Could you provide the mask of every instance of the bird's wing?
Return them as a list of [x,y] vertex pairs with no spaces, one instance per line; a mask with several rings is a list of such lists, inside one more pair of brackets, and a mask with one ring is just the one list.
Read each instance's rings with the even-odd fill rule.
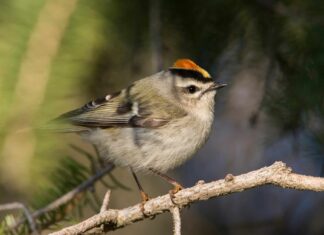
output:
[[156,128],[164,125],[169,122],[172,118],[176,118],[185,115],[184,111],[180,111],[178,107],[166,101],[160,96],[153,92],[142,92],[137,89],[135,85],[130,87],[116,94],[106,96],[106,97],[92,101],[80,108],[61,115],[57,120],[68,122],[76,126],[87,127],[98,127],[102,128],[117,127],[133,127]]

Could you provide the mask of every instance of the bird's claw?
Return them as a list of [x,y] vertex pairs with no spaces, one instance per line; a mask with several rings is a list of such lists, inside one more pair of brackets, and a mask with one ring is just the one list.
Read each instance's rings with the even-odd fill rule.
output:
[[183,187],[183,186],[178,183],[176,184],[175,184],[173,189],[169,191],[170,198],[173,204],[177,206],[179,205],[174,201],[174,200],[176,192],[177,193],[184,188]]
[[141,194],[142,202],[144,203],[148,201],[149,200],[151,199],[149,198],[148,194],[143,191],[141,191],[140,194]]
[[140,209],[142,213],[144,216],[145,217],[149,217],[150,219],[154,219],[155,217],[155,215],[152,216],[152,215],[146,213],[145,210],[145,206],[146,202],[150,200],[149,195],[142,191],[141,192],[142,201],[140,205]]

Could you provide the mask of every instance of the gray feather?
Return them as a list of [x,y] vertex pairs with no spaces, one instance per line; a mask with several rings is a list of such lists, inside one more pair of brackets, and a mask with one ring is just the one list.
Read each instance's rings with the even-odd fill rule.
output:
[[141,87],[137,84],[144,80],[140,80],[129,87],[123,90],[116,95],[108,95],[104,98],[97,99],[86,104],[80,108],[66,113],[57,118],[56,121],[67,123],[77,126],[94,128],[95,127],[105,128],[114,127],[132,127],[155,128],[165,125],[172,118],[185,115],[183,112],[179,112],[179,109],[172,104],[161,97],[157,97],[157,92],[153,92],[151,87],[147,87],[145,82],[142,82]]

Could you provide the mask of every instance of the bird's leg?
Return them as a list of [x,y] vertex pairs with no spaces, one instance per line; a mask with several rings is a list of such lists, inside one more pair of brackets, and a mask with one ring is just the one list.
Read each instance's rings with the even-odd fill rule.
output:
[[141,206],[141,210],[144,215],[146,215],[145,212],[144,207],[145,203],[149,200],[149,198],[148,194],[144,192],[143,188],[140,183],[137,176],[136,175],[132,168],[130,168],[130,169],[135,180],[137,185],[140,192],[141,197],[142,199]]
[[[155,170],[151,168],[150,167],[150,171],[159,176],[163,179],[165,180],[174,186],[174,188],[173,189],[169,191],[170,197],[171,195],[171,200],[173,199],[175,194],[184,188],[183,187],[183,186],[174,179],[168,176],[167,175]],[[177,203],[172,202],[175,204]]]

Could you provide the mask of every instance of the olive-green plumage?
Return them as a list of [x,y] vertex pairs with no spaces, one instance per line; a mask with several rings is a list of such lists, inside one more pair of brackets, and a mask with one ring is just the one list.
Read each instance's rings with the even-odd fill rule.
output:
[[102,156],[120,166],[130,167],[135,171],[147,171],[152,168],[157,171],[164,172],[181,164],[194,154],[206,140],[210,131],[214,114],[214,98],[217,89],[224,86],[213,82],[209,74],[191,61],[181,60],[176,62],[172,68],[137,81],[122,91],[91,102],[80,108],[62,115],[59,119],[69,123],[85,138],[96,146]]

